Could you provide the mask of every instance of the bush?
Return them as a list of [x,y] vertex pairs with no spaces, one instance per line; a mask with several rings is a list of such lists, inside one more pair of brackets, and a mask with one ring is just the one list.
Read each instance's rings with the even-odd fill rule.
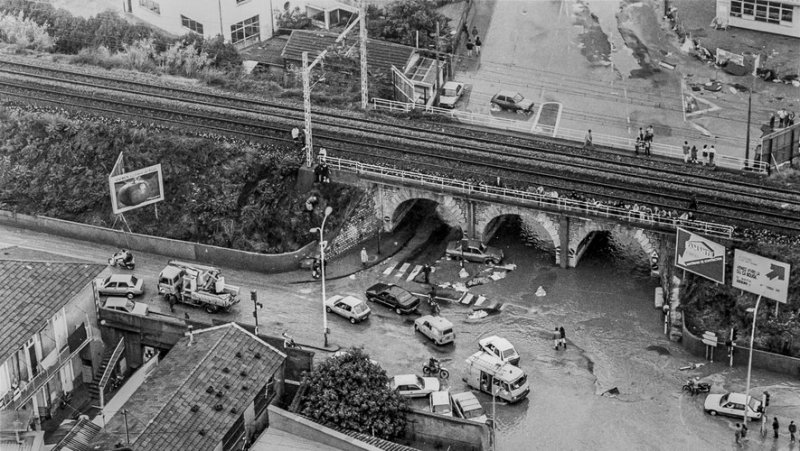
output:
[[55,45],[55,41],[47,32],[48,25],[47,22],[41,25],[26,17],[22,10],[17,15],[5,14],[0,17],[0,41],[14,45],[19,49],[28,49],[42,51],[49,50]]
[[278,28],[288,29],[290,30],[311,28],[311,19],[307,16],[305,12],[301,11],[299,7],[295,7],[294,9],[286,9],[282,11],[278,9],[274,10],[276,17],[276,23]]

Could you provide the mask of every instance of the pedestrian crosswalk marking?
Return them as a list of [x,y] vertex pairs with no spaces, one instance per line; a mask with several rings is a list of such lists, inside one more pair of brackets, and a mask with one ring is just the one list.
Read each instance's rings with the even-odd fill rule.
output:
[[407,271],[410,266],[410,264],[408,263],[403,263],[403,264],[395,276],[395,277],[399,278]]
[[397,262],[396,264],[388,266],[383,272],[383,275],[387,275],[387,276],[394,270],[397,265]]
[[471,302],[471,301],[474,296],[473,294],[469,293],[468,293],[462,298],[461,303],[467,305]]
[[407,278],[406,281],[410,281],[414,279],[420,272],[422,269],[422,265],[416,265],[412,271]]
[[479,306],[485,302],[486,298],[483,296],[479,296],[477,300],[474,305],[477,306]]

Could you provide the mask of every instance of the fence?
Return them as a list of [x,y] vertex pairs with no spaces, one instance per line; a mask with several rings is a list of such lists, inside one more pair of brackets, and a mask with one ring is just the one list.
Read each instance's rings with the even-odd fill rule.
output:
[[701,221],[659,216],[637,211],[595,203],[551,196],[552,194],[533,192],[474,183],[466,181],[435,176],[333,157],[328,157],[327,162],[332,168],[361,175],[366,174],[374,177],[421,185],[432,188],[445,189],[463,195],[491,196],[493,200],[500,200],[529,203],[535,206],[544,206],[562,211],[587,213],[628,222],[675,229],[680,227],[709,235],[732,238],[734,227]]
[[[372,102],[375,109],[393,112],[403,112],[407,113],[413,110],[417,110],[427,113],[447,116],[456,121],[472,125],[511,130],[523,133],[552,137],[583,143],[585,132],[561,127],[537,127],[536,123],[532,126],[523,122],[470,112],[453,109],[446,109],[400,102],[385,99],[373,98]],[[715,166],[735,170],[745,170],[746,162],[748,171],[767,173],[766,163],[759,161],[748,161],[742,158],[723,155],[717,153],[715,157]],[[593,133],[593,145],[627,149],[633,150],[635,143],[635,139]],[[682,147],[659,143],[652,143],[651,154],[680,160],[684,159]]]

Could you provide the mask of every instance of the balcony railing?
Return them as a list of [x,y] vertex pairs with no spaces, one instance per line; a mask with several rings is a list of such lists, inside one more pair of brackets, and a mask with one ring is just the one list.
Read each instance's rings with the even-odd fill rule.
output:
[[652,227],[675,229],[679,227],[708,235],[731,238],[735,227],[708,222],[668,217],[662,217],[648,213],[591,202],[574,200],[561,197],[552,197],[546,194],[474,183],[456,179],[451,179],[333,157],[325,159],[332,168],[342,171],[371,176],[375,178],[446,190],[452,193],[486,198],[488,200],[498,200],[529,205],[534,208],[543,207],[560,211],[584,214],[616,219],[620,221]]
[[13,390],[5,394],[0,401],[0,409],[11,409],[15,410],[25,405],[35,394],[42,386],[58,375],[59,371],[63,366],[71,361],[83,349],[91,342],[91,328],[87,328],[84,323],[81,328],[72,333],[68,340],[68,344],[59,352],[57,357],[53,363],[45,368],[41,368],[36,376],[31,380],[25,383],[17,390]]

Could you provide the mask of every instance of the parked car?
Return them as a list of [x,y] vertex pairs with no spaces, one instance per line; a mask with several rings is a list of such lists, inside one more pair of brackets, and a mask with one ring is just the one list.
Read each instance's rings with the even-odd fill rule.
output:
[[354,296],[346,296],[336,295],[327,299],[325,303],[326,312],[335,313],[347,319],[353,324],[366,320],[370,316],[371,310],[364,301]]
[[492,336],[479,340],[479,349],[501,359],[501,361],[511,363],[512,365],[519,366],[520,356],[512,344],[506,339],[496,336]]
[[104,307],[112,310],[141,315],[147,315],[149,309],[146,303],[135,302],[127,298],[121,297],[108,297],[105,303]]
[[525,99],[524,96],[517,92],[509,91],[500,91],[491,98],[491,105],[493,109],[502,109],[528,115],[532,114],[534,106],[534,102],[531,100]]
[[439,380],[435,378],[425,377],[410,374],[408,375],[398,375],[393,377],[390,383],[390,388],[397,391],[400,395],[408,397],[424,397],[434,392],[439,391],[440,387]]
[[458,101],[464,93],[464,83],[451,81],[444,84],[441,91],[439,102],[439,106],[442,108],[446,108],[453,109]]
[[394,284],[377,283],[366,290],[366,296],[369,301],[381,303],[395,310],[396,314],[410,313],[415,311],[418,307],[420,303],[420,299],[404,289]]
[[425,315],[415,320],[414,325],[414,329],[431,339],[436,345],[441,345],[454,342],[455,336],[453,329],[453,323],[446,319],[439,316]]
[[[703,405],[706,412],[712,415],[719,414],[742,418],[745,412],[745,394],[731,392],[722,395],[718,394],[708,394]],[[747,404],[747,417],[753,419],[760,419],[763,414],[763,410],[761,406],[761,401],[757,400],[751,396],[747,396],[748,400]]]
[[487,246],[478,240],[470,239],[472,240],[460,240],[449,242],[446,251],[446,256],[456,259],[463,259],[468,261],[498,265],[502,260],[504,256],[502,249]]
[[143,286],[143,281],[129,274],[114,274],[101,281],[98,285],[98,292],[100,295],[113,296],[118,295],[125,296],[130,299],[137,295],[141,295],[144,291]]
[[456,393],[452,395],[452,399],[455,413],[457,417],[485,424],[488,420],[486,413],[475,395],[472,392]]
[[431,413],[437,414],[450,417],[453,417],[453,409],[449,391],[438,391],[431,393],[429,400]]

